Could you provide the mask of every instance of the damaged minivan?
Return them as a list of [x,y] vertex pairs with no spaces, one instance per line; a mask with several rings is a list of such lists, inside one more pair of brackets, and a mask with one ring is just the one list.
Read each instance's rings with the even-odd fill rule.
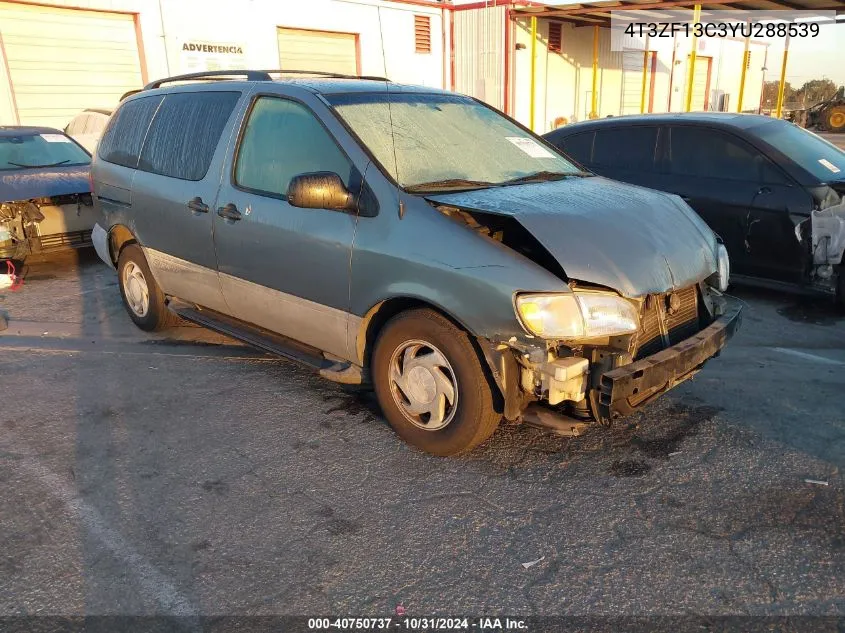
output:
[[95,201],[101,215],[93,235],[100,258],[117,269],[120,291],[130,318],[142,329],[153,330],[172,324],[176,315],[315,368],[323,377],[340,383],[372,385],[388,423],[408,443],[439,456],[471,450],[490,436],[501,421],[531,421],[574,435],[592,423],[608,424],[694,375],[710,357],[716,356],[740,324],[740,307],[723,295],[729,276],[728,253],[711,230],[679,197],[607,180],[584,172],[547,143],[502,114],[467,96],[369,78],[246,71],[190,75],[155,82],[120,105],[106,130],[93,165]]

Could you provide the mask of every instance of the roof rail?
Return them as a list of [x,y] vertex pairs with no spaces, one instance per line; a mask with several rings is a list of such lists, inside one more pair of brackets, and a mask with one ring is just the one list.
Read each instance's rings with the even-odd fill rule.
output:
[[352,75],[325,71],[301,69],[273,69],[269,70],[256,71],[261,73],[272,74],[307,75],[313,75],[322,77],[348,79],[355,79],[390,82],[388,78],[379,76],[361,75]]
[[272,77],[267,72],[261,71],[239,70],[221,70],[219,71],[207,71],[173,76],[151,82],[144,86],[144,90],[159,88],[162,84],[182,81],[207,79],[211,80],[232,77],[242,77],[248,81],[271,81]]
[[[242,78],[248,81],[273,81],[272,74],[304,75],[314,75],[322,77],[348,79],[355,79],[390,82],[390,80],[384,77],[363,75],[352,75],[314,70],[294,69],[274,69],[272,70],[229,70],[209,71],[178,75],[161,79],[151,82],[144,86],[144,90],[156,89],[167,83],[195,80],[222,80],[228,78]],[[126,94],[123,98],[130,95]]]

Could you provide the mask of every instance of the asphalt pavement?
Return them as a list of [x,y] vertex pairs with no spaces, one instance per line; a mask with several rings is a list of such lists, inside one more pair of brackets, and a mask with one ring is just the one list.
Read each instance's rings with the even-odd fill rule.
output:
[[821,136],[830,142],[836,145],[841,149],[845,149],[845,133],[820,133]]
[[0,345],[0,616],[40,614],[327,614],[386,615],[402,605],[409,614],[610,615],[845,615],[845,316],[826,301],[737,288],[733,290],[747,305],[742,329],[719,359],[711,361],[697,377],[630,419],[570,440],[524,426],[504,426],[487,443],[465,458],[432,458],[401,443],[385,423],[370,394],[323,381],[297,365],[270,357],[194,326],[150,336],[134,328],[120,302],[115,273],[95,259],[32,265],[22,290],[0,296],[11,319]]

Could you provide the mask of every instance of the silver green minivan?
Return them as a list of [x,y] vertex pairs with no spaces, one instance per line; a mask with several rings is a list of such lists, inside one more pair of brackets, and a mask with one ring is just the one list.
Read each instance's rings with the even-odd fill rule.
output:
[[532,421],[568,435],[627,414],[696,373],[739,327],[740,308],[722,295],[729,277],[728,255],[717,237],[679,197],[595,177],[516,122],[477,100],[445,91],[395,84],[382,79],[267,71],[180,76],[156,82],[121,103],[100,142],[92,169],[99,220],[92,236],[101,259],[117,269],[120,289],[129,317],[142,329],[155,330],[172,324],[176,315],[313,367],[331,381],[372,386],[388,423],[408,443],[440,456],[466,452],[490,437],[501,421]]

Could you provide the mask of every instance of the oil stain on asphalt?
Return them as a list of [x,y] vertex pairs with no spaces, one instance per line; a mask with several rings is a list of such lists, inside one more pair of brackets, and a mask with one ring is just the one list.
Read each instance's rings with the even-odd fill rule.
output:
[[818,299],[812,300],[808,299],[777,309],[778,314],[791,321],[798,323],[825,326],[833,326],[845,319],[845,314],[837,310],[831,301],[826,301],[822,299]]

